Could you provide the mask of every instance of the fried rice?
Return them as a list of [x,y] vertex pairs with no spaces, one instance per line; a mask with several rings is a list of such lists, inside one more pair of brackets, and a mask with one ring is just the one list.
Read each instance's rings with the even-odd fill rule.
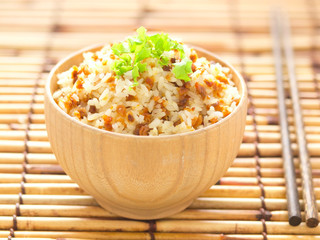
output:
[[195,49],[182,44],[185,56],[192,61],[192,71],[189,75],[190,81],[179,80],[172,71],[175,65],[181,61],[181,56],[179,51],[175,49],[162,53],[170,60],[168,64],[164,66],[155,58],[151,57],[142,60],[142,64],[146,64],[146,70],[140,74],[136,81],[137,84],[133,85],[132,71],[128,71],[118,77],[112,69],[112,64],[119,58],[112,49],[112,44],[107,44],[100,51],[83,53],[83,62],[58,75],[58,89],[54,92],[53,97],[61,109],[74,118],[84,123],[97,128],[119,133],[139,135],[166,135],[194,131],[216,123],[231,113],[238,105],[240,98],[239,92],[232,80],[230,69],[222,66],[218,63],[212,62],[203,57],[199,57]]

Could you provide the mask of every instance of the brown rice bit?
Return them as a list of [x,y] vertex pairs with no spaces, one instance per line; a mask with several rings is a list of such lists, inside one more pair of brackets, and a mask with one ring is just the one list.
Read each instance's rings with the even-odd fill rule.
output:
[[95,105],[90,105],[89,112],[92,113],[97,113],[97,110]]
[[132,95],[128,95],[126,98],[126,101],[136,101],[137,99],[137,97]]
[[228,106],[223,105],[225,104],[223,99],[219,99],[217,102],[212,105],[213,107],[214,105],[215,111],[219,111],[222,112],[224,117],[228,116],[231,112],[228,110]]
[[75,98],[74,100],[73,94],[74,94],[76,93],[73,93],[69,94],[69,95],[72,107],[74,107],[78,106],[78,102]]
[[87,103],[88,101],[91,96],[90,94],[84,93],[81,100],[82,100],[83,103]]
[[153,77],[149,78],[151,77],[147,77],[145,80],[145,82],[147,86],[148,90],[152,89],[152,88],[154,84],[154,78]]
[[207,95],[205,87],[197,82],[196,81],[195,86],[196,90],[201,96],[203,100],[204,100]]
[[216,117],[212,117],[214,118],[210,119],[210,123],[213,124],[217,122],[218,122],[218,118]]
[[106,124],[107,123],[111,123],[113,119],[111,116],[103,115],[102,117]]
[[187,106],[190,96],[188,96],[188,92],[189,90],[184,86],[178,88],[179,100],[178,105],[180,109],[180,110],[185,108]]
[[82,118],[87,116],[87,112],[85,108],[83,107],[82,107],[78,109],[78,112],[80,113],[80,117],[82,120]]
[[167,100],[163,99],[160,100],[162,101],[159,101],[162,108],[165,108],[167,106],[168,102]]
[[179,98],[178,106],[180,110],[184,109],[187,105],[190,97],[188,96],[185,97],[180,99]]
[[156,67],[155,66],[155,63],[153,62],[152,62],[148,65],[152,68]]
[[72,68],[73,69],[72,74],[75,72],[78,72],[79,69],[78,68],[76,65],[73,65]]
[[75,83],[77,89],[83,89],[83,85],[84,81],[83,78],[78,78],[76,82]]
[[73,114],[76,118],[81,119],[81,116],[78,110],[75,110],[73,113]]
[[112,74],[106,81],[106,83],[113,83],[115,80],[115,78]]
[[225,89],[225,85],[224,84],[217,81],[214,81],[212,86],[213,90],[213,93],[220,97],[221,97],[221,92]]
[[87,65],[84,65],[83,67],[83,64],[78,72],[78,74],[84,73],[85,75],[89,75],[90,73],[90,72],[87,67]]
[[97,54],[95,53],[93,53],[92,57],[95,62],[98,58]]
[[194,72],[198,69],[197,68],[193,62],[191,66],[192,72]]
[[212,104],[212,105],[215,109],[215,111],[221,111],[222,112],[224,108],[223,105],[224,104],[225,104],[223,99],[219,99],[218,101]]
[[240,99],[240,98],[237,98],[235,99],[231,102],[235,102],[237,107],[238,103],[239,105]]
[[175,63],[176,61],[176,59],[175,58],[171,58],[170,61],[171,63]]
[[90,75],[91,73],[88,68],[89,67],[85,66],[83,71],[85,75]]
[[229,84],[229,80],[224,76],[221,76],[219,75],[215,77],[216,79],[223,83],[228,84]]
[[113,118],[111,116],[103,115],[102,117],[104,121],[104,126],[106,130],[111,131],[112,131],[113,127],[112,129],[112,122]]
[[144,125],[140,128],[139,133],[139,135],[143,136],[147,136],[150,130],[151,129],[147,126],[149,125]]
[[191,59],[193,63],[196,62],[197,58],[198,59],[197,53],[192,49],[191,51],[190,58]]
[[223,117],[224,117],[228,116],[231,112],[227,109],[227,107],[223,109],[222,114],[223,112]]
[[70,110],[78,105],[78,101],[73,98],[72,95],[75,93],[70,93],[65,97],[67,98],[63,101],[66,109],[67,109],[68,114]]
[[162,109],[165,114],[166,115],[161,118],[163,120],[169,120],[170,116],[170,111],[168,109],[164,108],[165,109]]
[[137,125],[133,133],[134,135],[147,136],[150,130],[151,130],[148,125],[149,124],[137,124]]
[[152,116],[151,115],[149,112],[147,107],[144,108],[144,109],[140,111],[140,114],[144,116],[144,122],[148,123],[148,125],[151,121]]
[[164,115],[161,119],[166,120],[168,120],[170,115],[170,112],[166,107],[168,103],[168,101],[163,99],[162,100],[160,103],[161,110],[165,113],[165,117]]
[[166,80],[169,81],[170,81],[171,77],[172,77],[172,73],[170,72],[168,72],[165,77]]
[[77,81],[78,77],[78,67],[74,65],[72,68],[73,70],[71,74],[73,80],[73,84]]
[[200,67],[196,67],[196,70],[200,71],[200,74],[203,74],[206,70],[207,69],[202,66],[198,66]]
[[127,114],[127,118],[129,122],[134,122],[135,119],[134,118],[132,114],[132,112],[130,112]]
[[109,89],[114,92],[115,90],[116,84],[114,83],[109,83]]
[[165,71],[170,71],[172,67],[168,65],[166,65],[161,68]]
[[204,81],[205,83],[208,87],[212,87],[213,85],[213,81],[205,79]]
[[126,115],[126,107],[123,105],[118,105],[116,109],[116,111],[120,116],[125,117]]
[[213,89],[213,93],[220,97],[221,92],[225,89],[225,84],[222,83],[216,80],[212,81],[207,80],[206,78],[204,81],[207,86],[212,88]]
[[96,69],[94,70],[96,75],[99,75],[100,72]]
[[175,126],[176,126],[180,124],[181,124],[181,118],[172,124]]
[[181,60],[181,58],[179,50],[175,49],[173,49],[175,56],[174,58],[177,60]]
[[172,82],[172,84],[176,87],[181,87],[176,83],[178,82]]
[[110,131],[114,130],[113,129],[112,124],[106,124],[105,125],[104,124],[105,130]]
[[121,123],[124,127],[125,129],[127,127],[127,123],[126,125],[124,118],[120,117],[119,116],[116,120],[116,122],[117,122]]
[[179,97],[180,98],[184,97],[188,95],[188,91],[190,91],[184,86],[180,87],[178,87],[178,91]]
[[201,114],[199,114],[199,116],[192,119],[192,125],[194,129],[196,129],[202,124],[203,120],[203,118]]
[[160,97],[158,96],[154,96],[154,98],[153,98],[156,104],[160,99]]
[[191,86],[190,82],[183,82],[183,87],[187,88],[188,89],[192,88],[191,87]]
[[134,131],[133,132],[134,135],[139,135],[139,131],[140,129],[142,125],[143,127],[143,124],[137,124]]

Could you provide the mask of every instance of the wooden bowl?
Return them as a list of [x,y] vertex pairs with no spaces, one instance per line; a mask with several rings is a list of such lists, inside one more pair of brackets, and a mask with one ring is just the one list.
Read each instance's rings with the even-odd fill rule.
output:
[[240,103],[232,113],[218,123],[193,132],[166,136],[140,136],[121,134],[98,129],[82,123],[74,119],[58,107],[52,96],[57,87],[57,74],[62,72],[83,61],[82,53],[88,51],[98,51],[103,45],[96,45],[75,53],[58,63],[51,72],[45,90],[45,118],[49,139],[54,153],[59,163],[65,171],[83,190],[92,195],[101,206],[113,213],[124,217],[138,219],[154,219],[166,217],[183,210],[190,205],[192,201],[214,184],[223,176],[232,163],[238,152],[242,139],[245,127],[247,107],[247,92],[245,82],[239,73],[230,65],[211,53],[199,48],[195,48],[199,55],[218,62],[222,65],[230,68],[233,75],[233,79],[241,95]]

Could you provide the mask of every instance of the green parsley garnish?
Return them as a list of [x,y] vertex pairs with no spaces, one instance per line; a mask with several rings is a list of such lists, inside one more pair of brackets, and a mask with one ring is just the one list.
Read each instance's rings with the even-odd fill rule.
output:
[[192,68],[191,70],[192,62],[192,61],[186,58],[183,58],[181,62],[175,64],[175,66],[173,70],[172,71],[174,74],[176,78],[186,81],[190,81],[188,74],[192,73]]
[[187,75],[192,72],[191,68],[192,62],[185,54],[182,44],[172,39],[166,34],[162,33],[148,36],[144,27],[141,27],[136,30],[138,36],[131,37],[122,42],[113,44],[112,49],[113,53],[120,58],[113,62],[111,69],[115,72],[117,76],[121,76],[128,71],[132,71],[132,77],[134,81],[133,87],[134,86],[138,85],[137,79],[147,68],[147,64],[141,61],[150,57],[158,59],[161,66],[169,65],[170,59],[164,55],[164,52],[175,49],[180,52],[181,61],[173,64],[173,69],[172,71],[176,78],[189,82],[191,78]]

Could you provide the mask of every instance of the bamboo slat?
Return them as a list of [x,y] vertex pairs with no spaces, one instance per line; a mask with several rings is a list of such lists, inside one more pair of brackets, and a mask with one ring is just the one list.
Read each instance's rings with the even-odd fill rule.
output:
[[34,153],[29,153],[25,155],[22,153],[0,153],[0,156],[1,164],[6,163],[15,164],[17,163],[22,164],[25,159],[26,159],[27,162],[31,164],[57,164],[57,162],[54,155],[52,154],[44,154],[40,153],[32,154]]
[[19,164],[0,164],[0,173],[21,173],[25,172],[33,174],[59,174],[64,174],[64,172],[60,166],[55,164],[26,164],[23,166]]
[[[19,211],[21,216],[44,217],[90,217],[106,219],[123,219],[116,216],[97,206],[79,206],[57,205],[28,205],[24,204],[18,206]],[[260,220],[262,216],[261,210],[252,210],[234,209],[236,210],[224,209],[187,209],[180,213],[171,216],[167,219],[180,220],[244,220],[249,221]],[[267,213],[271,221],[286,221],[288,217],[288,211],[278,210],[276,211],[271,211]],[[11,216],[15,214],[17,210],[17,205],[0,205],[0,213],[4,216]]]
[[[35,174],[30,173],[29,174],[30,170],[27,170],[28,174],[23,174],[25,175],[20,174],[10,173],[0,173],[0,183],[20,183],[24,180],[25,182],[32,183],[69,183],[74,182],[68,176],[64,175],[55,175],[50,172],[44,173],[36,171]],[[42,174],[37,174],[40,173]]]
[[[201,197],[197,199],[193,202],[193,204],[188,208],[193,209],[227,209],[234,209],[255,210],[260,209],[262,205],[260,198],[251,198],[219,197]],[[23,204],[30,205],[49,205],[48,207],[55,205],[62,205],[85,206],[97,206],[96,202],[91,196],[85,195],[40,195],[34,194],[32,195],[23,195],[21,196]],[[286,200],[283,198],[268,198],[270,199],[265,199],[265,203],[268,210],[273,211],[282,210],[286,210]],[[19,201],[19,195],[15,194],[2,194],[0,200],[1,205],[11,204],[13,205]],[[300,199],[300,205],[303,210],[303,203]],[[318,200],[316,205],[320,206],[320,200]]]
[[[4,183],[0,185],[0,194],[18,194],[23,187],[26,194],[45,194],[56,195],[54,194],[70,195],[85,194],[85,192],[79,188],[77,184],[71,183],[24,183],[23,185],[15,183]],[[251,197],[255,198],[260,196],[260,190],[259,186],[248,186],[226,185],[214,185],[201,196],[203,197],[234,197],[238,198],[245,197]],[[285,198],[285,187],[281,186],[264,186],[265,196],[268,198]],[[320,188],[317,187],[314,189],[317,199],[320,195]],[[299,195],[301,198],[301,188],[298,188]]]

